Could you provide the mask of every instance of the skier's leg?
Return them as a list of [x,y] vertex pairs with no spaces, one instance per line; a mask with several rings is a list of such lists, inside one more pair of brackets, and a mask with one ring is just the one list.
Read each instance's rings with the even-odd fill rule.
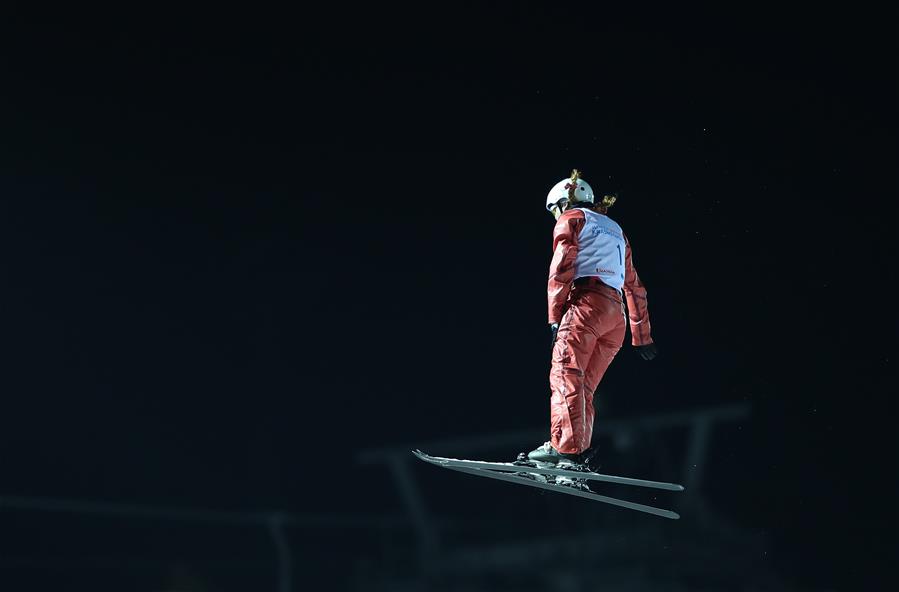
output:
[[587,415],[585,391],[585,372],[595,347],[596,337],[590,322],[592,314],[589,302],[580,297],[575,297],[562,319],[553,352],[550,376],[551,398],[551,445],[557,451],[564,454],[578,454],[587,448],[589,439],[587,431]]
[[617,343],[603,339],[597,339],[596,346],[588,364],[586,383],[586,447],[591,446],[595,414],[595,393],[602,378],[621,346],[621,341]]
[[600,294],[593,293],[591,298],[595,303],[594,309],[598,312],[596,323],[597,337],[594,348],[585,372],[586,443],[586,447],[591,446],[595,413],[595,406],[594,395],[605,373],[615,356],[622,346],[626,330],[625,313],[623,304],[617,303]]

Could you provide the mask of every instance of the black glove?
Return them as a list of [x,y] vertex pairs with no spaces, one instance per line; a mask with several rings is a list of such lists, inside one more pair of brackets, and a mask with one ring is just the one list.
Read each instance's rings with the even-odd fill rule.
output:
[[551,350],[553,349],[556,341],[559,327],[559,323],[550,323],[551,337]]
[[654,343],[644,345],[634,347],[639,355],[643,360],[651,360],[656,357],[658,353],[658,349]]

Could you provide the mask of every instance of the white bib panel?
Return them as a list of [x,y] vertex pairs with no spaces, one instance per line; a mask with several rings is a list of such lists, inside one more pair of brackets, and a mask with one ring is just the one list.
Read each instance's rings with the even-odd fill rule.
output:
[[583,277],[597,277],[604,283],[621,291],[623,285],[625,268],[624,261],[626,245],[621,227],[607,216],[587,209],[583,209],[586,220],[585,224],[579,235],[579,250],[577,256],[575,268],[575,279]]

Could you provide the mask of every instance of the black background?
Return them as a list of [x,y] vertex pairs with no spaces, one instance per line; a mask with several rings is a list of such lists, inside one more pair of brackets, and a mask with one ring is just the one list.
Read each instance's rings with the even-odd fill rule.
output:
[[10,10],[3,43],[0,196],[4,365],[0,494],[237,510],[268,508],[337,514],[394,510],[399,503],[374,471],[351,487],[323,490],[309,480],[316,459],[352,460],[361,449],[536,426],[547,420],[545,285],[553,219],[543,210],[546,190],[577,166],[596,190],[621,194],[610,215],[626,229],[644,283],[660,357],[647,364],[625,346],[604,379],[600,413],[626,416],[751,400],[754,419],[713,446],[708,488],[718,508],[772,537],[771,564],[798,588],[884,583],[886,559],[895,553],[895,135],[895,15],[842,9],[602,7],[584,4],[441,2],[409,7],[335,5],[327,10],[133,8],[34,15]]

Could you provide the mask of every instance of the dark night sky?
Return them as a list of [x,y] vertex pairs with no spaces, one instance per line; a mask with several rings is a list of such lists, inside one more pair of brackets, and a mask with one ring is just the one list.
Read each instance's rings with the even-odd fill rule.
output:
[[[397,508],[384,478],[367,495],[311,489],[307,457],[351,458],[364,448],[539,426],[548,420],[545,284],[553,222],[543,207],[547,189],[577,166],[594,188],[621,193],[610,213],[627,231],[645,285],[660,358],[647,365],[624,347],[603,382],[605,412],[620,417],[746,400],[754,402],[753,422],[714,447],[709,487],[720,507],[774,537],[776,567],[808,583],[841,582],[895,552],[895,380],[896,82],[894,14],[718,8],[606,9],[532,2],[485,9],[477,3],[444,2],[417,9],[335,6],[328,12],[134,12],[10,15],[0,60],[0,220],[4,361],[0,493],[217,508],[381,512]],[[882,515],[868,499],[890,503]]]

